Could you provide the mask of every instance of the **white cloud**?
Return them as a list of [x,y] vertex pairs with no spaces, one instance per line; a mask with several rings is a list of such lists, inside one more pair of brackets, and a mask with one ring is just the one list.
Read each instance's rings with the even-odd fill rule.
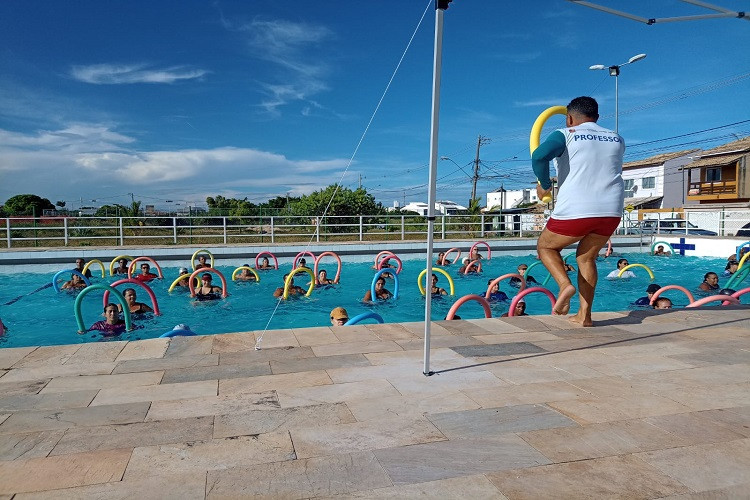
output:
[[207,74],[206,70],[189,68],[184,66],[175,66],[164,68],[150,68],[145,64],[118,65],[114,64],[99,64],[84,66],[73,66],[69,72],[74,79],[87,83],[96,84],[123,84],[146,83],[159,83],[170,84],[182,80],[188,80],[200,78]]

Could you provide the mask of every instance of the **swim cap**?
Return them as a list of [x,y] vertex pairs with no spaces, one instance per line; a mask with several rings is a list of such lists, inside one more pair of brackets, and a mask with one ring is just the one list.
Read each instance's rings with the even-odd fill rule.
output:
[[188,272],[187,268],[183,267],[181,269],[180,267],[179,273],[182,274],[188,273]]

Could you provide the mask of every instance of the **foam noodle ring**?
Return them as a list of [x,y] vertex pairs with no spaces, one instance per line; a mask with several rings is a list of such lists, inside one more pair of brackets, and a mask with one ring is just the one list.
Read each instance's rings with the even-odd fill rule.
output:
[[655,249],[657,245],[661,244],[665,245],[669,248],[671,255],[675,255],[675,252],[673,247],[668,242],[664,241],[655,241],[651,246],[651,254],[653,255]]
[[195,282],[193,278],[197,278],[199,274],[207,273],[211,273],[215,274],[220,278],[222,285],[222,297],[225,298],[228,296],[227,283],[225,278],[222,273],[217,270],[213,268],[202,268],[194,271],[189,277],[189,288],[191,296],[195,296]]
[[[567,115],[567,108],[564,106],[552,106],[543,111],[536,119],[532,127],[530,135],[530,153],[532,154],[539,147],[542,129],[549,118],[554,115],[558,114]],[[551,196],[547,195],[541,200],[545,203],[551,202]]]
[[393,268],[382,267],[391,259],[395,259],[397,263],[398,264],[396,269],[395,274],[399,274],[401,272],[402,268],[402,262],[400,258],[395,255],[390,255],[392,256],[386,256],[378,265],[378,269],[391,269]]
[[527,267],[526,271],[524,274],[524,276],[529,276],[530,271],[535,267],[538,265],[542,265],[543,268],[544,266],[541,260],[537,260]]
[[260,259],[262,256],[266,256],[267,255],[273,258],[274,262],[274,269],[278,270],[278,260],[274,254],[268,251],[264,251],[259,253],[256,255],[255,263],[255,267],[256,269],[260,269],[260,264],[259,266]]
[[[571,252],[566,255],[563,259],[563,263],[567,265],[567,262],[570,257],[574,257],[576,256],[576,252]],[[548,270],[548,274],[542,282],[542,286],[546,286],[551,277],[551,274]],[[611,248],[611,243],[610,246]]]
[[62,274],[68,273],[75,274],[82,278],[82,279],[87,286],[91,286],[90,280],[87,278],[80,272],[75,269],[71,269],[69,270],[63,270],[59,271],[53,276],[52,281],[52,286],[56,292],[60,292],[59,286],[57,282],[58,281],[58,277]]
[[742,249],[748,246],[750,246],[750,241],[747,241],[741,244],[736,247],[736,256],[739,256],[741,253]]
[[554,312],[554,307],[556,300],[555,295],[549,290],[545,288],[541,287],[532,287],[524,290],[515,295],[511,302],[509,307],[508,316],[510,317],[514,316],[515,307],[522,298],[527,295],[533,293],[542,293],[548,296],[550,300],[552,309]]
[[738,270],[743,267],[743,265],[750,255],[750,252],[747,252],[740,260],[738,266]]
[[209,251],[205,249],[202,249],[198,250],[192,255],[191,262],[192,269],[195,271],[196,269],[196,265],[195,263],[197,255],[202,252],[208,254],[210,257],[210,267],[214,268],[214,258],[213,254]]
[[[376,296],[375,285],[378,279],[382,274],[387,273],[394,271],[390,268],[385,268],[377,271],[374,276],[371,285],[371,297],[373,302],[377,300]],[[394,278],[394,290],[392,298],[395,299],[398,297],[399,285],[399,279],[398,274],[393,274]]]
[[491,295],[490,289],[505,279],[515,277],[520,279],[520,290],[522,291],[527,287],[526,282],[523,276],[519,274],[515,273],[509,273],[501,276],[493,280],[488,286],[487,290],[485,294],[485,299],[489,300]]
[[383,324],[384,322],[383,318],[378,314],[374,312],[370,311],[358,315],[353,318],[349,319],[343,326],[349,326],[357,324],[363,320],[368,319],[375,319],[378,323]]
[[179,329],[177,330],[171,330],[159,336],[159,338],[170,338],[178,336],[196,336],[197,334],[190,330]]
[[475,301],[479,302],[482,306],[485,314],[485,318],[491,318],[492,316],[490,304],[488,303],[486,299],[479,295],[473,294],[463,296],[456,301],[450,309],[446,317],[446,320],[452,320],[460,307],[460,306],[469,301]]
[[649,304],[653,305],[658,297],[664,292],[668,290],[673,290],[671,289],[682,291],[687,297],[690,304],[695,301],[693,294],[686,288],[679,285],[668,285],[663,287],[662,287],[653,294],[650,300]]
[[335,284],[339,282],[342,267],[342,263],[340,258],[335,252],[329,251],[324,251],[316,258],[314,264],[314,269],[315,281],[317,284],[319,264],[323,256],[332,256],[336,259],[337,263],[337,271],[334,280]]
[[132,278],[135,264],[140,261],[147,261],[153,264],[157,270],[158,278],[163,279],[163,274],[161,269],[158,263],[153,259],[149,257],[142,256],[132,260],[128,268],[128,278]]
[[471,254],[475,248],[479,245],[483,245],[486,247],[487,251],[487,260],[491,260],[491,249],[489,244],[484,241],[476,241],[478,242],[474,243],[470,249],[469,253],[471,256]]
[[725,288],[733,288],[741,283],[750,273],[750,265],[740,270],[736,271],[727,282],[725,285]]
[[750,292],[750,287],[748,287],[737,291],[730,296],[737,298],[738,300],[740,296]]
[[[144,283],[140,281],[135,279],[130,278],[128,279],[122,279],[114,282],[110,284],[110,287],[114,288],[118,285],[122,284],[127,283],[135,284],[142,287],[149,296],[151,300],[153,312],[157,316],[161,315],[156,297],[153,291],[149,286]],[[107,306],[110,292],[106,289],[103,296],[103,306]]]
[[124,317],[126,328],[129,331],[133,329],[130,311],[124,296],[117,290],[108,285],[100,283],[87,286],[76,298],[74,305],[74,313],[78,328],[78,333],[85,333],[87,330],[84,325],[81,313],[81,301],[91,291],[99,289],[108,291],[115,296],[121,305],[123,310]]
[[[467,264],[466,269],[465,267],[464,275],[468,275],[470,272],[474,272],[478,273],[482,272],[482,266],[481,261],[478,259]],[[476,271],[471,271],[472,267],[474,267]]]
[[621,277],[624,272],[629,269],[635,267],[641,267],[645,269],[648,273],[652,281],[654,279],[654,275],[652,271],[649,267],[644,264],[638,263],[634,263],[626,266],[620,270],[617,276]]
[[[183,274],[175,279],[170,286],[168,290],[168,292],[172,292],[179,282],[184,280],[190,278],[190,274]],[[194,281],[194,282],[198,283],[198,281],[197,277]]]
[[[305,272],[311,276],[311,282],[307,292],[304,296],[309,297],[315,287],[315,277],[312,270],[308,268],[303,268],[299,267],[292,270],[287,277],[285,281],[283,295],[282,294],[283,299],[288,299],[291,282],[294,275],[301,272]],[[295,263],[296,265],[296,258]]]
[[[397,257],[395,253],[390,251],[386,250],[378,253],[375,259],[375,265],[376,269],[382,269],[382,265],[390,259],[393,258],[397,261],[398,265],[396,273],[400,273],[402,269],[402,264],[401,260]],[[386,256],[381,263],[379,260],[381,256]]]
[[256,282],[259,282],[260,280],[259,274],[253,269],[251,267],[245,266],[240,266],[234,270],[231,277],[232,281],[236,281],[236,277],[239,272],[243,270],[249,270],[255,277]]
[[110,276],[114,276],[114,269],[115,263],[121,259],[133,260],[133,257],[132,257],[128,255],[119,255],[112,260],[109,266],[109,268]]
[[101,277],[104,278],[105,276],[105,269],[104,265],[100,260],[96,259],[92,259],[84,266],[83,271],[83,275],[87,271],[90,266],[95,263],[99,265],[101,268]]
[[295,258],[293,262],[293,268],[296,268],[298,263],[299,259],[306,255],[310,256],[314,263],[316,258],[313,252],[305,250],[298,253],[295,257]]
[[712,295],[714,296],[704,297],[697,300],[686,306],[686,308],[691,308],[698,307],[704,305],[708,303],[720,301],[725,305],[730,303],[735,305],[739,305],[740,303],[739,299],[730,295]]
[[443,265],[447,265],[447,258],[449,254],[455,251],[457,254],[454,260],[453,259],[453,264],[455,264],[459,260],[461,256],[461,252],[460,249],[453,247],[455,248],[451,248],[445,252],[444,253],[443,261],[439,264]]
[[[448,280],[450,287],[450,296],[455,294],[454,282],[449,274],[444,270],[439,268],[433,267],[432,271],[440,273],[444,275]],[[427,269],[424,269],[419,275],[417,279],[418,286],[420,291],[423,296],[426,295],[426,291],[423,285],[421,280],[427,273]]]

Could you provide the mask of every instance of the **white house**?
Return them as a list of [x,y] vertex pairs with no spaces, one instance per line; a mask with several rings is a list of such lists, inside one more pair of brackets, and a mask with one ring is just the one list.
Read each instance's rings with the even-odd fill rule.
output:
[[526,189],[510,191],[502,187],[486,194],[486,210],[488,211],[501,209],[506,210],[511,208],[515,208],[524,203],[536,203],[539,201],[535,189]]
[[[467,208],[449,200],[435,201],[435,211],[436,215],[453,215],[468,212]],[[428,204],[420,202],[410,202],[410,203],[401,208],[404,210],[415,212],[423,216],[428,215]]]
[[631,205],[635,208],[662,208],[679,207],[685,204],[685,194],[686,190],[685,173],[682,167],[693,160],[692,156],[699,150],[693,149],[657,155],[645,159],[624,163],[623,168],[623,178],[625,186],[625,206]]

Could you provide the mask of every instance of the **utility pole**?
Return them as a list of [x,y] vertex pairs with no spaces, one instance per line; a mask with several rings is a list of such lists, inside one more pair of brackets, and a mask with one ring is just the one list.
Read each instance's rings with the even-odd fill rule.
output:
[[477,183],[479,179],[480,153],[480,149],[481,145],[488,144],[491,139],[478,135],[476,154],[474,164],[474,174],[472,180],[473,181],[470,202],[476,198],[476,189]]

